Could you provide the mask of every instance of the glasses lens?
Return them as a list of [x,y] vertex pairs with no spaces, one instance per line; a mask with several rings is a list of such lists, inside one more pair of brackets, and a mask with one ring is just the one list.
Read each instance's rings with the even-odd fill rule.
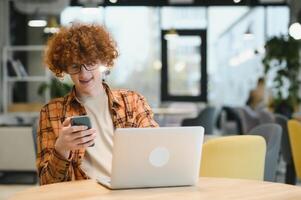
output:
[[84,66],[86,70],[90,71],[94,70],[100,66],[96,64],[93,65],[82,65]]
[[74,64],[70,66],[67,68],[67,73],[71,74],[75,74],[79,72],[80,72],[80,65]]
[[90,71],[97,69],[100,66],[96,64],[92,65],[87,65],[83,64],[79,65],[78,64],[74,64],[70,66],[67,69],[67,73],[70,74],[76,74],[80,72],[81,71],[81,67],[85,68],[85,70]]

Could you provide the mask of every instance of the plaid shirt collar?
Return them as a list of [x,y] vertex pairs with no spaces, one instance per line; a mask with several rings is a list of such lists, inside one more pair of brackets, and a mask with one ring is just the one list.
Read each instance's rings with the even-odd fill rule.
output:
[[[109,108],[114,110],[115,109],[119,108],[121,105],[117,98],[113,95],[113,93],[108,85],[104,82],[102,82],[102,85],[108,97],[109,103]],[[76,94],[75,87],[74,85],[71,91],[68,96],[67,103],[67,104],[74,103],[78,103],[82,106],[81,102],[77,99]]]

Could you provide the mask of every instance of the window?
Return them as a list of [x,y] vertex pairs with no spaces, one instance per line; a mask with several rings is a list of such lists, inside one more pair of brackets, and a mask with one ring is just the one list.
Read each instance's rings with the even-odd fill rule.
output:
[[162,60],[163,62],[161,74],[161,100],[164,101],[206,101],[207,97],[207,87],[206,64],[206,30],[175,30],[174,37],[170,37],[172,29],[166,31],[162,31]]

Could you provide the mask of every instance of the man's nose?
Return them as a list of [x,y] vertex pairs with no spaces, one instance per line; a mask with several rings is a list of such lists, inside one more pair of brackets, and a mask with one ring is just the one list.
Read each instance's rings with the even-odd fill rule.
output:
[[80,75],[84,75],[90,72],[83,66],[81,66]]

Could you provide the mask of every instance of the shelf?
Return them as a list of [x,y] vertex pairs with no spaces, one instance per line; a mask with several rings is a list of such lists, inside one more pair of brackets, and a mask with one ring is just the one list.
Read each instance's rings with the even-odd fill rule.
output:
[[47,80],[45,76],[30,76],[26,77],[8,77],[7,80],[9,82],[19,82],[26,81],[31,82],[29,81],[36,82],[46,82]]
[[40,103],[34,102],[30,103],[25,102],[21,103],[13,103],[9,105],[8,106],[8,111],[11,112],[21,113],[22,112],[36,112],[38,113],[41,109],[43,107],[44,103]]
[[[17,91],[14,91],[15,83],[23,82],[28,83],[34,83],[24,86],[30,88],[34,88],[38,87],[40,83],[49,83],[51,80],[51,74],[46,69],[37,71],[36,75],[31,74],[27,75],[24,73],[19,73],[16,71],[23,71],[21,70],[16,70],[14,66],[12,68],[19,76],[16,75],[12,76],[8,76],[9,72],[8,67],[8,61],[21,59],[14,53],[19,52],[25,52],[27,60],[24,64],[32,66],[38,66],[37,62],[41,62],[36,58],[42,59],[42,55],[45,50],[45,45],[31,45],[23,46],[17,45],[19,46],[4,46],[2,53],[2,68],[1,72],[2,80],[2,84],[0,84],[2,93],[2,99],[1,103],[3,112],[5,114],[14,113],[14,115],[19,115],[22,113],[33,113],[34,116],[40,111],[41,106],[50,100],[50,90],[47,90],[44,95],[43,100],[39,98],[41,105],[29,105],[28,102],[25,105],[14,103],[14,94]],[[26,69],[28,73],[32,73],[36,71],[33,67]],[[27,96],[33,94],[33,90],[24,91]],[[29,96],[29,102],[34,100],[35,96]],[[41,54],[37,54],[36,52],[41,52]],[[24,74],[24,77],[19,74]],[[31,64],[34,63],[34,65]]]
[[3,116],[5,115],[7,117],[16,117],[16,116],[24,118],[30,118],[28,117],[32,118],[39,117],[40,113],[39,111],[26,111],[22,112],[9,112],[4,114],[0,114],[0,116],[3,115]]
[[42,51],[46,48],[45,47],[44,45],[30,45],[26,46],[8,46],[4,47],[6,51]]

